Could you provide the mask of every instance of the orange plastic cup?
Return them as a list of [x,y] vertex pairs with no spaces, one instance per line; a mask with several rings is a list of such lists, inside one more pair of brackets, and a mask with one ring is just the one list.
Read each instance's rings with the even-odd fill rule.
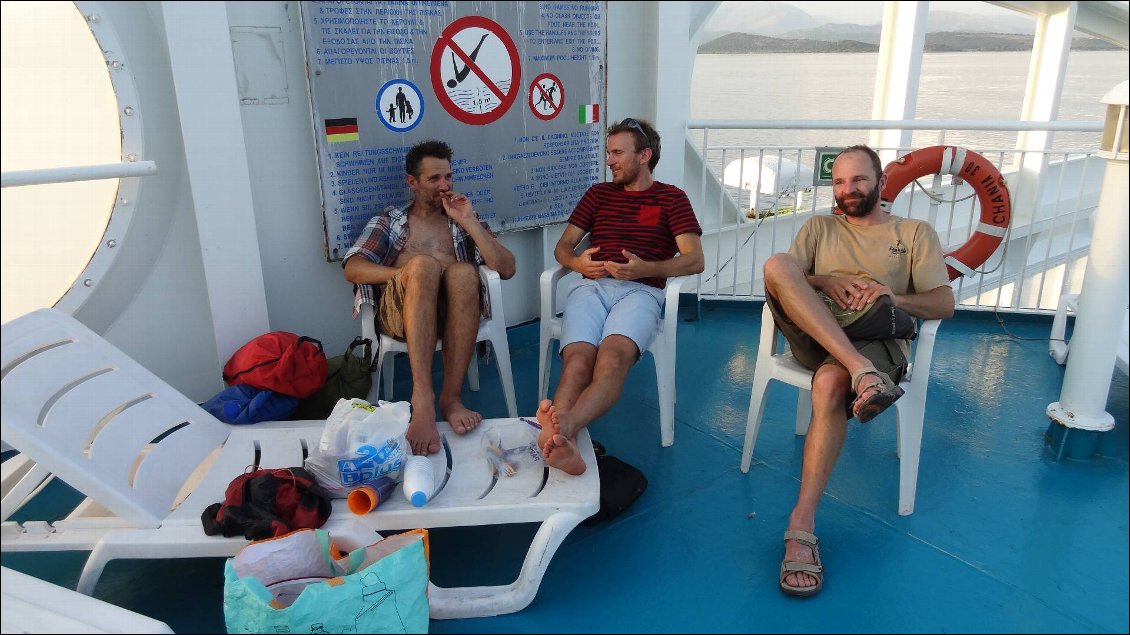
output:
[[354,514],[361,515],[365,514],[375,509],[380,504],[380,496],[373,487],[367,485],[356,488],[349,493],[347,499],[347,503],[349,508]]
[[371,484],[363,485],[351,490],[347,497],[347,505],[352,512],[358,515],[362,515],[372,511],[393,492],[396,486],[396,481],[386,476],[382,476]]

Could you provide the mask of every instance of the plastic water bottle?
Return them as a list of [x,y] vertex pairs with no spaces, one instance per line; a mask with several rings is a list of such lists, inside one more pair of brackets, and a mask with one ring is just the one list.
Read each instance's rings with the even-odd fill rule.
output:
[[406,498],[416,507],[422,507],[427,503],[434,490],[434,478],[431,460],[425,456],[414,455],[409,457],[404,466],[403,490]]

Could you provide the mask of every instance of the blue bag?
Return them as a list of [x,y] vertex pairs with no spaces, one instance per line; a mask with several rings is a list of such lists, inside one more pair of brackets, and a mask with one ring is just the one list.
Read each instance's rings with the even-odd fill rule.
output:
[[202,404],[204,409],[221,421],[231,424],[250,424],[265,421],[285,419],[295,412],[300,402],[299,398],[280,394],[270,390],[256,388],[246,384],[237,384],[227,388]]

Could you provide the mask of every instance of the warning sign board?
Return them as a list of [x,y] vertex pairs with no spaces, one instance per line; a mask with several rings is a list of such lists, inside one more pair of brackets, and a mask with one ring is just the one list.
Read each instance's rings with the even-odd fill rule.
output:
[[357,239],[368,221],[391,205],[402,206],[413,196],[405,181],[405,155],[414,144],[433,138],[449,143],[455,152],[451,165],[455,190],[468,195],[480,220],[498,234],[564,222],[590,185],[604,180],[605,117],[575,115],[579,108],[590,115],[606,108],[608,2],[601,0],[526,2],[413,2],[373,0],[302,1],[300,4],[313,131],[316,145],[327,261],[339,261]]
[[518,93],[521,67],[517,49],[509,34],[497,23],[485,17],[472,15],[457,19],[444,29],[433,48],[430,68],[433,87],[440,103],[453,117],[467,124],[482,125],[492,123],[504,115],[514,102]]
[[528,104],[533,114],[540,119],[547,121],[557,116],[563,109],[565,94],[564,86],[560,79],[550,73],[542,73],[536,77],[530,87]]

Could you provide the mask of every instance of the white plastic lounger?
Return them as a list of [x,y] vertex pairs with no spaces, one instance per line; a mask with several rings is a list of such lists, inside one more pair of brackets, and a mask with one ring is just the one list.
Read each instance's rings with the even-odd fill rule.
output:
[[173,633],[169,626],[163,622],[76,592],[5,567],[0,567],[0,630],[4,633]]
[[[48,472],[89,497],[70,516],[57,522],[3,523],[2,551],[91,550],[76,590],[90,595],[107,561],[120,558],[224,557],[234,555],[247,540],[204,535],[199,516],[208,505],[222,501],[228,482],[253,464],[264,468],[298,466],[319,441],[324,421],[273,422],[248,426],[226,426],[75,319],[54,309],[44,309],[3,324],[1,421],[3,438],[36,465],[28,472],[39,481]],[[325,527],[346,549],[372,543],[380,530],[543,521],[516,582],[499,587],[429,588],[433,619],[496,615],[521,610],[533,600],[549,562],[568,532],[599,508],[599,479],[587,434],[577,439],[591,468],[581,477],[568,477],[553,469],[523,470],[513,478],[495,479],[480,447],[483,431],[518,419],[487,420],[476,432],[459,438],[441,423],[445,451],[433,456],[441,488],[425,508],[413,508],[398,494],[370,515],[355,516],[338,500]],[[38,486],[15,479],[4,484],[4,513],[17,509]]]

